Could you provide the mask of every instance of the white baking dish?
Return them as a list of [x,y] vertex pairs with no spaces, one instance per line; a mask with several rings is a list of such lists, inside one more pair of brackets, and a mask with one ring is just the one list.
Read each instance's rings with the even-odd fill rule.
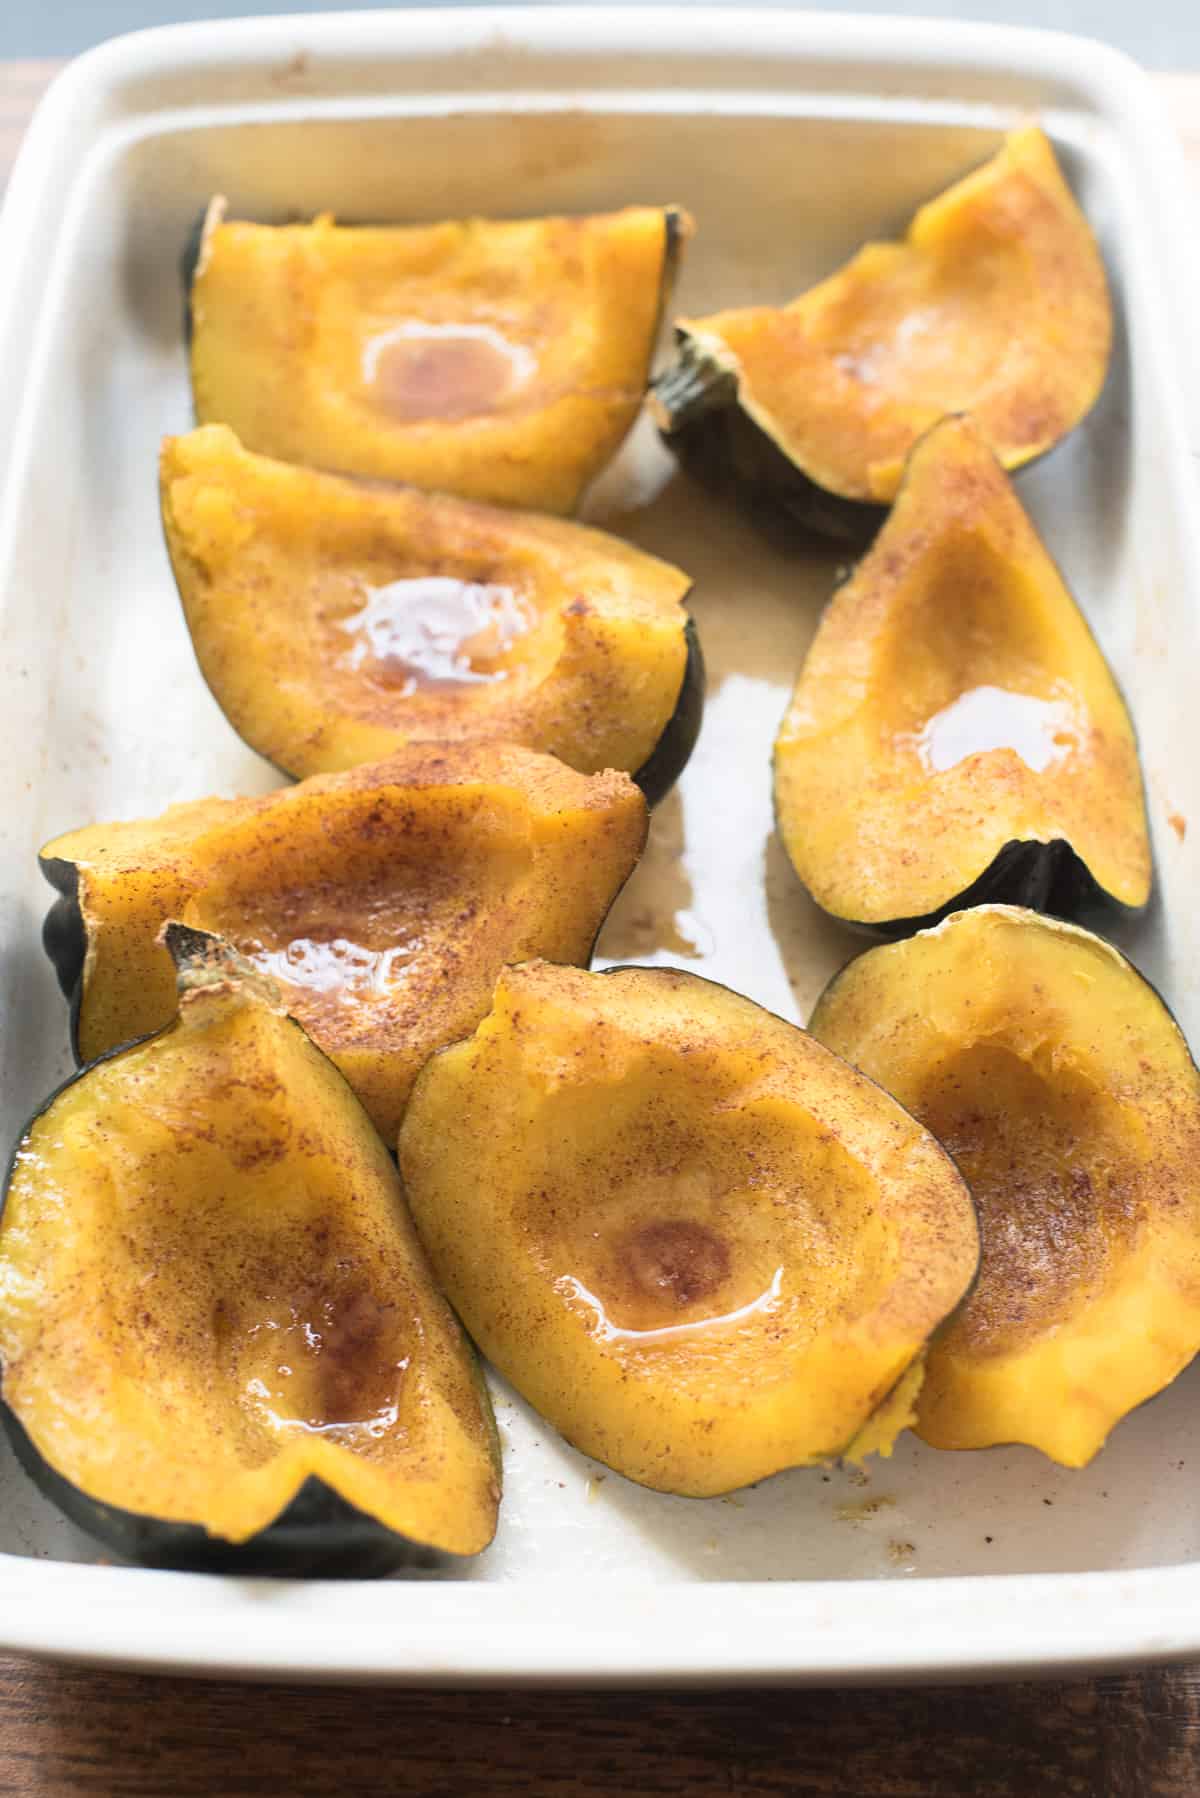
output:
[[[5,770],[0,1047],[6,1137],[68,1068],[65,1013],[37,938],[46,898],[33,857],[48,835],[91,818],[146,813],[206,791],[262,790],[274,779],[227,728],[195,669],[159,536],[153,459],[159,434],[189,424],[177,257],[199,206],[219,188],[237,213],[270,217],[328,207],[347,217],[413,219],[683,201],[700,220],[683,279],[682,308],[788,296],[989,152],[999,131],[1033,110],[1044,120],[1101,235],[1122,308],[1118,355],[1105,398],[1085,427],[1020,484],[1123,679],[1142,734],[1161,897],[1126,945],[1200,1040],[1200,775],[1195,698],[1200,585],[1191,462],[1200,408],[1184,178],[1145,77],[1098,45],[1010,29],[727,9],[365,14],[173,28],[120,40],[78,61],[51,90],[29,134],[0,222],[0,590],[5,632],[0,740]],[[941,1455],[911,1440],[869,1474],[793,1472],[728,1501],[672,1501],[600,1473],[500,1391],[508,1489],[497,1545],[463,1574],[404,1585],[265,1584],[96,1566],[94,1548],[44,1504],[0,1448],[0,1645],[44,1654],[216,1673],[429,1681],[837,1680],[981,1675],[1200,1654],[1200,1369],[1123,1424],[1090,1470],[1066,1474],[1027,1450]],[[768,745],[837,558],[772,552],[731,512],[690,490],[644,431],[592,495],[589,511],[696,573],[695,610],[714,679],[700,747],[602,944],[606,956],[676,962],[714,975],[787,1015],[803,1018],[826,975],[858,946],[808,905],[770,836]],[[1196,825],[1182,842],[1170,815]]]

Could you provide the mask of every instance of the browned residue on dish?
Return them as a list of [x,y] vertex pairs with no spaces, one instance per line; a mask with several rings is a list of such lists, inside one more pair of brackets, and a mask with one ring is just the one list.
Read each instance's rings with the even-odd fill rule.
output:
[[887,1495],[880,1495],[860,1501],[840,1504],[834,1509],[837,1520],[858,1524],[867,1521],[882,1511],[895,1505],[895,1499]]

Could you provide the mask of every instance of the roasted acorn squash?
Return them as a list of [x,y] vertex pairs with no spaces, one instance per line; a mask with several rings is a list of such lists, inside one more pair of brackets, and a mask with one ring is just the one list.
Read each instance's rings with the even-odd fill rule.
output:
[[495,1528],[501,1474],[489,1401],[461,1329],[432,1281],[387,1151],[342,1077],[279,1006],[267,984],[225,952],[173,925],[167,936],[181,964],[179,1017],[161,1033],[100,1060],[58,1090],[25,1132],[13,1161],[0,1220],[0,1407],[18,1453],[43,1490],[75,1521],[122,1554],[150,1564],[257,1572],[356,1575],[383,1572],[431,1549],[473,1555],[489,1543]]
[[233,726],[252,747],[295,777],[348,768],[415,741],[513,741],[550,752],[585,774],[614,767],[636,774],[653,802],[686,764],[699,727],[704,682],[698,644],[682,603],[690,584],[682,572],[610,536],[559,520],[507,512],[413,490],[383,490],[250,455],[226,428],[214,426],[164,442],[161,463],[162,510],[167,543],[201,671]]
[[310,224],[277,226],[225,221],[220,201],[211,206],[190,291],[192,384],[198,421],[230,424],[250,449],[284,460],[396,481],[496,503],[567,513],[617,449],[640,410],[661,318],[690,222],[678,209],[634,207],[608,215],[501,222],[471,221],[402,228],[345,228],[323,215]]
[[978,1242],[970,1196],[947,1156],[893,1101],[798,1029],[723,987],[675,970],[622,969],[595,975],[534,962],[502,973],[491,1011],[470,1039],[434,1055],[418,1078],[399,1138],[399,1159],[409,1203],[442,1285],[485,1355],[572,1443],[639,1483],[697,1497],[728,1491],[792,1465],[889,1448],[910,1415],[925,1341],[963,1295],[976,1269]]
[[743,491],[753,502],[824,533],[856,540],[871,535],[897,491],[909,449],[942,415],[970,410],[1005,468],[1015,469],[1053,446],[1083,418],[1101,392],[1109,362],[1112,328],[1110,299],[1099,249],[1041,130],[1029,126],[1010,135],[997,156],[917,212],[904,243],[870,243],[842,269],[784,308],[754,307],[676,323],[677,361],[655,384],[654,406],[669,444],[703,476]]
[[775,747],[776,813],[782,844],[817,903],[839,918],[893,935],[916,928],[957,907],[994,898],[1070,916],[1099,899],[1133,912],[1150,897],[1151,861],[1138,755],[1129,716],[1099,646],[999,466],[969,419],[941,422],[915,447],[897,503],[876,543],[829,605],[808,654]]
[[1200,1349],[1200,1078],[1176,1023],[1154,991],[1113,947],[1082,929],[1017,908],[990,906],[964,911],[904,943],[876,948],[853,962],[825,990],[812,1017],[812,1033],[892,1092],[939,1137],[958,1163],[979,1206],[983,1246],[979,1283],[931,1347],[918,1404],[918,1433],[938,1448],[970,1448],[1008,1442],[1029,1443],[1068,1467],[1086,1464],[1122,1416],[1169,1383]]
[[76,1051],[84,1061],[167,1024],[176,1008],[174,969],[157,933],[169,917],[218,933],[277,981],[289,1010],[344,1074],[389,1144],[393,1142],[412,1079],[429,1052],[471,1030],[488,1008],[495,977],[505,962],[538,955],[585,963],[611,901],[635,864],[647,832],[643,795],[623,774],[582,777],[546,756],[504,745],[410,748],[379,764],[324,777],[261,798],[209,799],[175,806],[156,819],[88,826],[53,840],[40,856],[43,872],[62,895],[47,917],[45,941],[73,1007]]

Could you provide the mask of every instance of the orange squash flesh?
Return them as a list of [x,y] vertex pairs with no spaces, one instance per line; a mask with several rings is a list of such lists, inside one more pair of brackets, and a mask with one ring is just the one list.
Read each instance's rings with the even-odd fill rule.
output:
[[993,159],[917,211],[904,242],[869,243],[846,266],[786,306],[745,308],[677,322],[681,363],[656,383],[656,407],[667,435],[685,430],[693,406],[697,433],[713,413],[736,406],[819,493],[866,506],[886,505],[896,497],[909,450],[943,415],[970,410],[1004,468],[1017,469],[1063,438],[1093,406],[1106,376],[1112,340],[1111,304],[1100,252],[1043,133],[1032,126],[1013,132]]
[[170,808],[161,818],[84,827],[53,840],[42,852],[42,864],[82,926],[83,961],[60,970],[69,988],[80,978],[76,1034],[84,1061],[167,1024],[176,1009],[174,970],[157,932],[169,917],[221,935],[277,982],[289,1008],[349,1081],[387,1141],[393,1141],[411,1081],[429,1052],[471,1029],[487,1009],[495,977],[504,963],[539,953],[569,962],[586,961],[607,908],[637,860],[647,830],[641,793],[620,773],[583,777],[546,757],[509,746],[406,750],[387,761],[255,799],[209,799]]
[[199,422],[229,424],[250,449],[279,459],[445,491],[488,502],[566,513],[611,457],[640,411],[662,310],[690,221],[676,209],[633,207],[608,215],[501,222],[475,220],[398,228],[340,227],[326,214],[303,226],[224,222],[220,202],[211,211],[191,289],[193,392]]
[[1089,627],[973,420],[953,419],[941,422],[915,447],[897,503],[873,548],[833,598],[812,642],[775,745],[775,807],[783,843],[800,877],[822,907],[843,919],[883,931],[903,932],[970,898],[1012,899],[1067,913],[1101,898],[1134,912],[1149,898],[1152,867],[1139,761],[1129,714]]
[[535,962],[506,970],[476,1034],[432,1058],[417,1080],[397,1151],[409,1202],[441,1284],[484,1354],[571,1442],[634,1480],[663,1491],[703,1497],[839,1454],[887,1453],[909,1419],[926,1340],[970,1285],[979,1246],[970,1195],[934,1140],[885,1095],[796,1028],[725,988],[674,970],[625,968],[595,975]]
[[954,914],[933,930],[863,954],[829,984],[810,1020],[813,1034],[895,1095],[941,1139],[964,1173],[980,1211],[982,1257],[978,1282],[956,1316],[932,1343],[918,1406],[917,1432],[938,1448],[963,1449],[1010,1442],[1028,1443],[1066,1466],[1084,1466],[1125,1414],[1168,1384],[1200,1349],[1200,1077],[1176,1023],[1154,991],[1116,950],[1089,931],[1012,906],[984,906]]
[[685,760],[700,720],[684,597],[691,583],[681,571],[603,533],[552,518],[505,511],[411,489],[382,489],[249,454],[226,427],[212,426],[164,442],[161,460],[162,511],[167,542],[200,668],[235,730],[285,772],[300,777],[376,761],[411,742],[509,741],[546,751],[586,774],[613,767],[635,773],[647,764],[695,687],[697,700],[671,776]]
[[[159,1563],[298,1572],[384,1570],[415,1544],[460,1554],[477,1554],[494,1534],[500,1488],[499,1452],[487,1396],[458,1323],[433,1283],[387,1152],[339,1074],[253,981],[208,978],[182,992],[178,1018],[161,1033],[91,1066],[55,1095],[25,1133],[3,1200],[0,1222],[0,1353],[3,1405],[34,1476],[76,1520],[125,1554]],[[319,1516],[314,1482],[333,1500]]]

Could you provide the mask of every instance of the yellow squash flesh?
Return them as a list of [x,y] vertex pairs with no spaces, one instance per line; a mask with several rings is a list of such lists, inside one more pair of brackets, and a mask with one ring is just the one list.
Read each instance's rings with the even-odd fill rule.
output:
[[903,242],[870,243],[840,270],[783,308],[752,307],[676,322],[686,356],[733,380],[737,405],[819,489],[853,501],[887,505],[895,498],[911,445],[944,415],[969,410],[1005,468],[1018,468],[1064,437],[1095,403],[1106,377],[1112,338],[1111,307],[1101,254],[1043,133],[1032,125],[1012,133],[994,158],[918,210]]
[[812,1033],[890,1091],[935,1133],[958,1162],[980,1210],[982,1257],[978,1281],[962,1308],[931,1346],[918,1406],[918,1433],[938,1448],[965,1449],[1010,1442],[1029,1443],[1065,1466],[1084,1466],[1124,1414],[1167,1385],[1200,1349],[1200,1079],[1181,1033],[1157,995],[1116,950],[1086,931],[1015,907],[987,906],[956,913],[935,929],[864,954],[833,980],[813,1012]]
[[[875,545],[830,602],[809,651],[775,745],[775,807],[783,844],[801,879],[822,907],[840,918],[880,928],[922,920],[955,903],[978,879],[1005,879],[1001,853],[1020,843],[1026,867],[1072,852],[1070,886],[1137,910],[1150,897],[1151,859],[1138,754],[1129,715],[1099,646],[1003,472],[970,419],[948,419],[914,448],[899,498]],[[986,897],[1025,898],[1023,891],[998,891]]]
[[191,292],[193,393],[199,422],[230,424],[250,449],[284,460],[440,490],[494,503],[567,513],[613,454],[639,413],[663,307],[689,220],[677,211],[635,206],[609,215],[496,222],[475,220],[402,228],[346,228],[324,215],[308,224],[277,227],[224,221],[219,203],[211,211]]
[[251,455],[225,427],[213,426],[164,442],[161,460],[162,511],[167,542],[200,669],[233,727],[257,751],[295,777],[339,770],[384,757],[408,742],[508,741],[547,751],[585,774],[613,767],[635,773],[649,760],[676,711],[688,665],[685,574],[615,538],[561,520],[510,512],[412,490],[383,489]]
[[176,1009],[175,969],[157,933],[170,917],[223,936],[277,981],[288,1008],[347,1078],[386,1140],[393,1141],[412,1080],[429,1052],[471,1030],[487,1009],[496,975],[505,962],[539,955],[584,963],[609,904],[636,862],[646,833],[646,802],[624,774],[581,776],[545,756],[507,746],[425,746],[343,775],[319,777],[263,798],[209,799],[172,807],[159,818],[83,827],[45,845],[42,862],[73,866],[86,946],[76,1034],[85,1061],[170,1022]]
[[53,1473],[91,1501],[166,1523],[191,1523],[231,1543],[245,1543],[272,1524],[311,1476],[394,1533],[448,1552],[475,1554],[493,1537],[500,1478],[488,1403],[455,1317],[434,1286],[386,1150],[342,1079],[297,1026],[243,986],[217,982],[184,993],[178,1020],[159,1036],[95,1065],[60,1092],[34,1122],[21,1145],[0,1223],[0,1349],[4,1399]]
[[407,1197],[440,1281],[485,1356],[575,1445],[633,1479],[662,1491],[705,1497],[844,1452],[887,1452],[909,1416],[925,1341],[965,1292],[976,1266],[977,1234],[969,1194],[934,1140],[886,1096],[797,1029],[726,989],[677,971],[625,969],[597,976],[534,962],[502,974],[491,1011],[471,1038],[434,1056],[418,1078],[400,1135],[399,1156]]

